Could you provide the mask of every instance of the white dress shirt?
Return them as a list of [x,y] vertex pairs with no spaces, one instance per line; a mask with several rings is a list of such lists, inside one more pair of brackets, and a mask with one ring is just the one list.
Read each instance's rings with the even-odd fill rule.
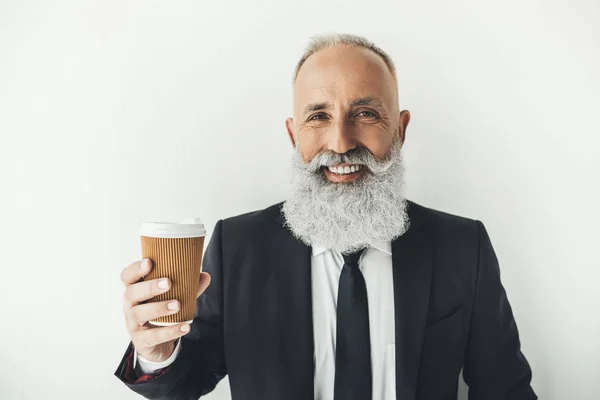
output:
[[[364,277],[367,290],[371,348],[371,359],[373,379],[373,399],[395,400],[395,324],[391,242],[383,242],[374,245],[363,252],[359,261],[359,267]],[[336,331],[336,310],[339,279],[344,262],[342,255],[315,244],[312,248],[311,268],[313,316],[314,350],[315,371],[314,378],[314,386],[315,400],[333,400],[334,390]],[[178,342],[173,353],[165,362],[155,363],[144,359],[138,355],[134,355],[134,366],[139,374],[151,373],[172,363],[181,349],[181,341]]]

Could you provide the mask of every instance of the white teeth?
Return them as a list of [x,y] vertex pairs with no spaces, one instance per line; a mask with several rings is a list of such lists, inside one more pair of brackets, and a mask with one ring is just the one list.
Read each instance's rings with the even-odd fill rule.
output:
[[327,168],[332,172],[338,174],[347,174],[356,172],[360,170],[362,166],[360,165],[350,165],[352,166],[348,166],[340,167],[342,166],[337,167],[333,166],[328,166]]

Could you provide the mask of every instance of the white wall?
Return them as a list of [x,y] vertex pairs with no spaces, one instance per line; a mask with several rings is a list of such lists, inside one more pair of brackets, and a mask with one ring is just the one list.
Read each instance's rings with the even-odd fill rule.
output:
[[[291,150],[283,124],[291,109],[291,73],[310,34],[342,30],[368,36],[392,55],[399,69],[401,107],[413,111],[406,146],[409,198],[428,206],[484,221],[501,262],[503,280],[516,315],[524,350],[534,370],[533,385],[541,398],[556,400],[600,399],[599,213],[600,7],[598,1],[376,1],[261,1],[231,3],[191,1],[0,1],[0,93],[2,253],[0,303],[0,391],[2,399],[133,399],[138,398],[112,375],[128,342],[121,309],[120,269],[140,257],[138,226],[143,219],[174,219],[199,214],[212,230],[217,219],[268,206],[287,195],[286,170]],[[226,380],[208,399],[229,399]]]

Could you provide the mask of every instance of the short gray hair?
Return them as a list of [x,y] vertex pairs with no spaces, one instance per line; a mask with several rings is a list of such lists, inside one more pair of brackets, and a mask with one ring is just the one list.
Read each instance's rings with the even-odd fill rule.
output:
[[347,33],[329,33],[327,34],[321,34],[312,36],[310,42],[306,48],[305,52],[297,64],[293,75],[292,84],[295,84],[298,73],[301,67],[310,56],[318,51],[326,48],[344,45],[352,47],[362,47],[372,51],[381,57],[387,65],[395,80],[397,80],[395,66],[390,56],[384,51],[372,42],[364,37]]

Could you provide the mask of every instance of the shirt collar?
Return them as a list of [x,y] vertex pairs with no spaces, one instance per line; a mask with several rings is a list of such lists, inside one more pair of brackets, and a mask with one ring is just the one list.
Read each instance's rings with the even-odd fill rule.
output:
[[[389,255],[392,255],[391,246],[391,241],[379,241],[371,244],[370,248],[372,248]],[[322,245],[316,244],[312,246],[312,256],[316,256],[329,250]]]

